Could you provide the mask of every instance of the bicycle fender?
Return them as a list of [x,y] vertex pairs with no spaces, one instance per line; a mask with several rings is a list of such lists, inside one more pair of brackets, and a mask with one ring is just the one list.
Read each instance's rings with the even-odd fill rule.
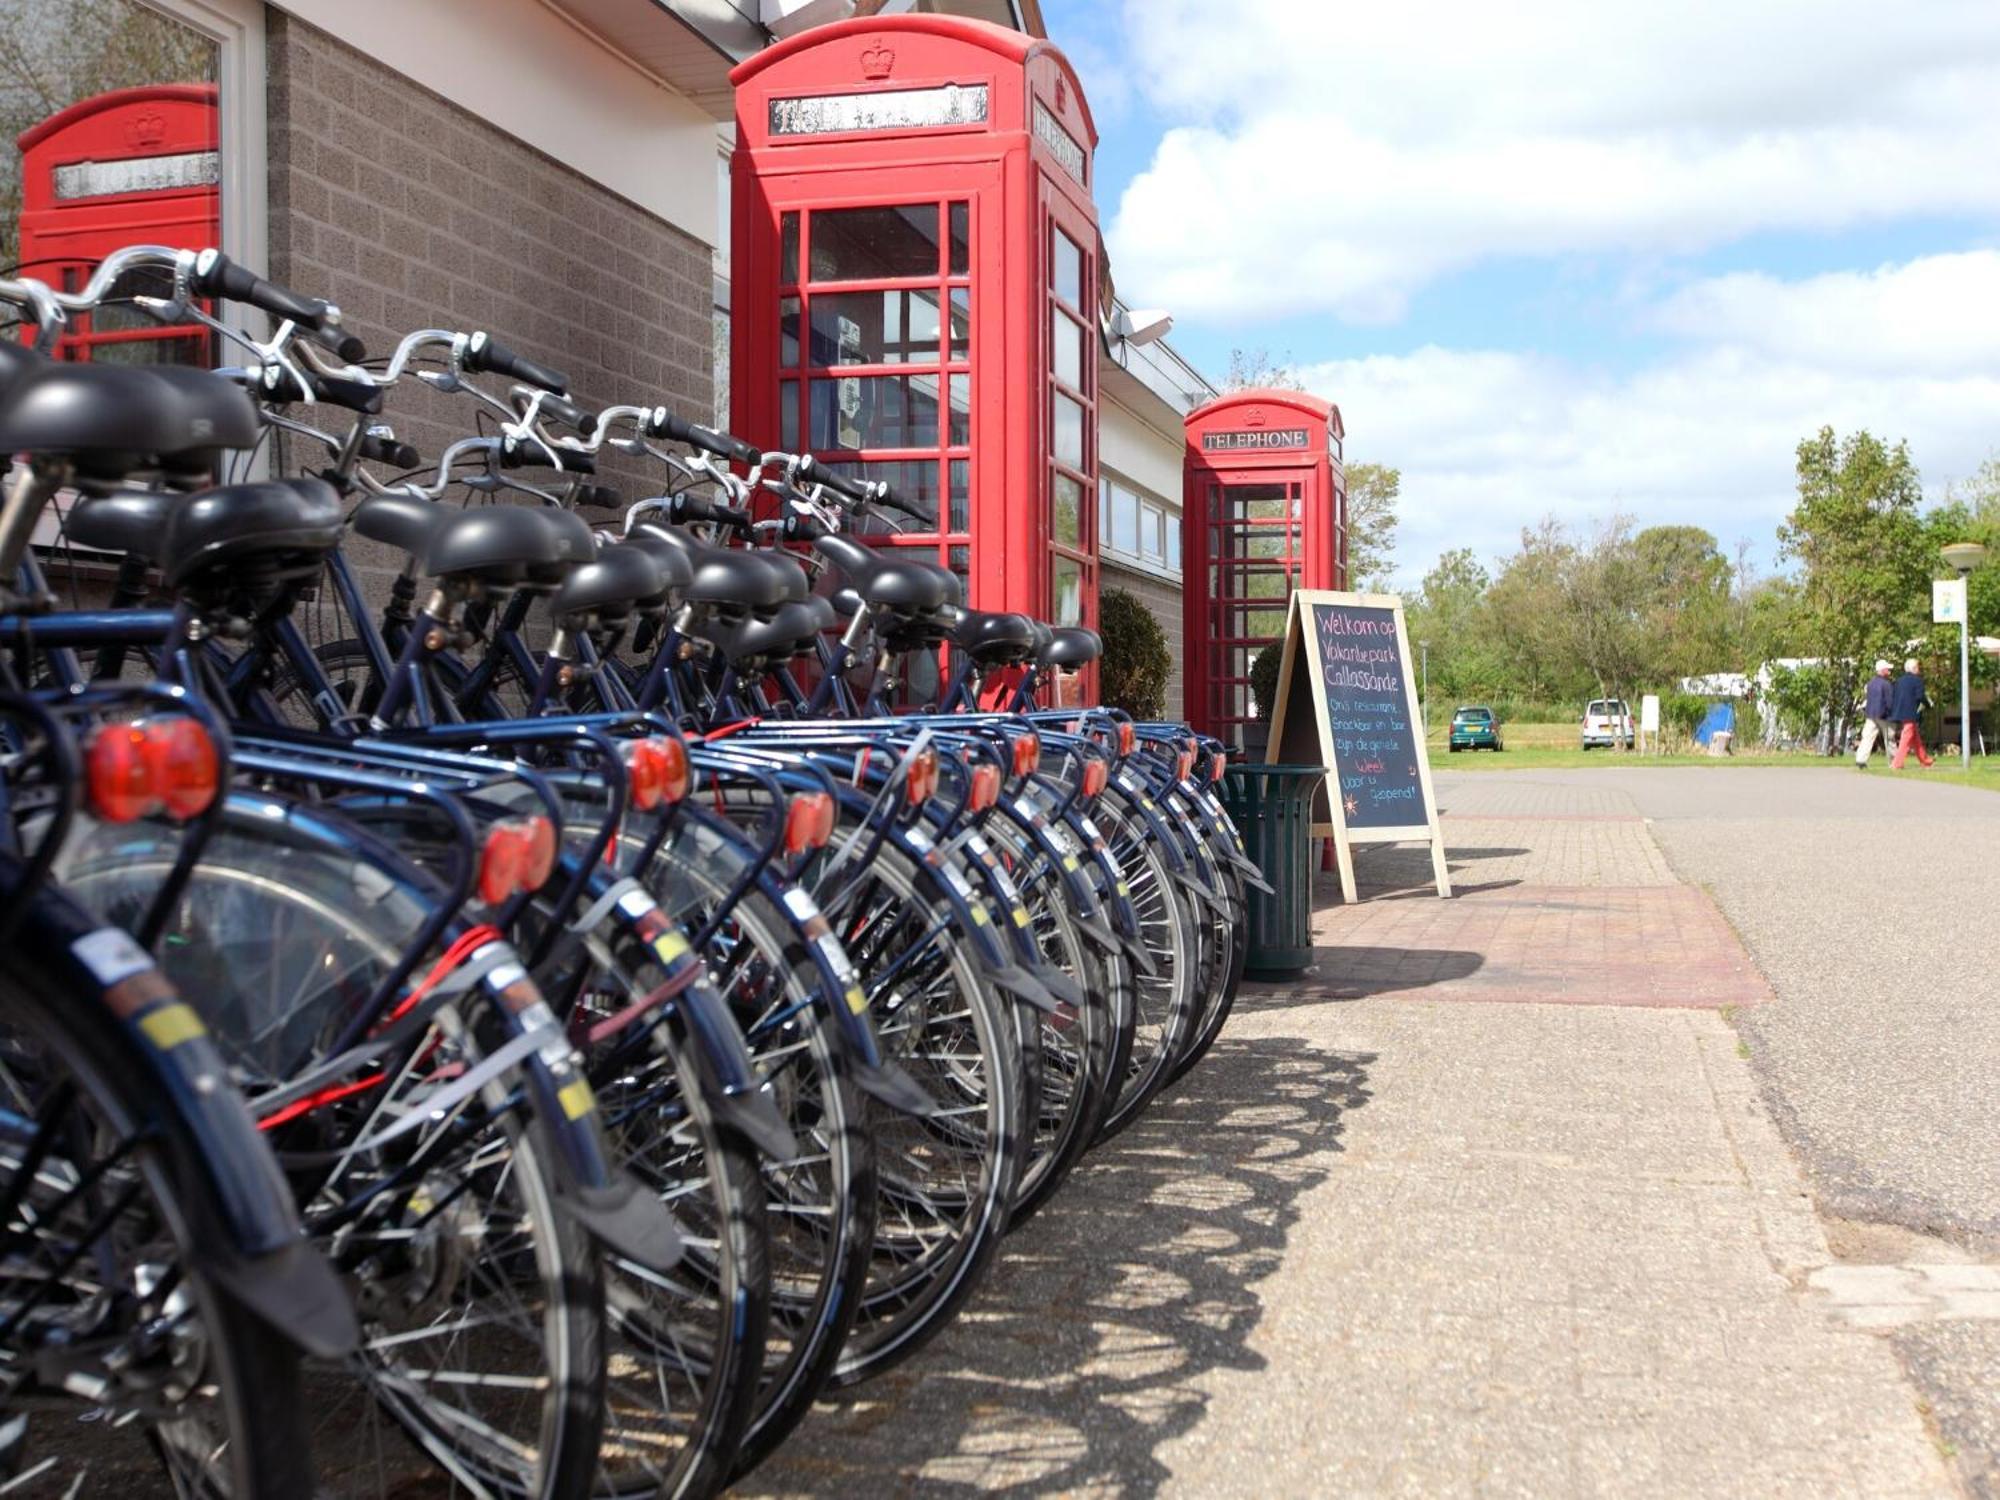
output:
[[[360,1328],[344,1286],[330,1263],[304,1239],[289,1185],[229,1077],[227,1066],[201,1019],[174,991],[146,951],[122,929],[102,926],[68,899],[45,887],[26,894],[24,917],[12,940],[31,971],[47,976],[67,995],[96,998],[117,1020],[135,1056],[164,1089],[193,1141],[196,1168],[205,1176],[221,1219],[222,1240],[197,1248],[196,1259],[222,1290],[310,1355],[338,1358],[359,1346]],[[0,884],[11,905],[24,897],[0,872]]]

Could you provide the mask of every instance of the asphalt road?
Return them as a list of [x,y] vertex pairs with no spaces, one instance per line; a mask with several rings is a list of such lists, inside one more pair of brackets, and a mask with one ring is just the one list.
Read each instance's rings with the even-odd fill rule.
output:
[[[1981,1259],[2000,1259],[2000,957],[1993,945],[2000,902],[2000,794],[1932,782],[1914,768],[1892,778],[1826,769],[1620,769],[1510,775],[1508,782],[1587,787],[1652,819],[1654,835],[1679,875],[1710,890],[1769,980],[1779,1001],[1735,1017],[1775,1116],[1808,1170],[1822,1214],[1869,1259],[1870,1226],[1886,1225],[1943,1240]],[[2000,1498],[2000,1321],[1915,1329],[1895,1340],[1976,1494]],[[1883,1258],[1924,1259],[1923,1241],[1911,1238]]]

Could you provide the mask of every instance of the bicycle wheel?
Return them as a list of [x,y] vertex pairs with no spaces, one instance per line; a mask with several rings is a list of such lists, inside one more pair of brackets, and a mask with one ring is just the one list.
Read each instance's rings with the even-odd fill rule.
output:
[[[306,1382],[316,1435],[335,1440],[322,1455],[326,1481],[340,1493],[387,1494],[426,1483],[433,1464],[479,1492],[528,1497],[574,1496],[595,1471],[602,1372],[602,1282],[598,1254],[582,1226],[560,1208],[542,1130],[504,1079],[440,1112],[425,1101],[451,1078],[479,1067],[489,1030],[476,992],[435,1009],[375,1084],[302,1112],[270,1131],[309,1232],[354,1286],[364,1331],[361,1355],[339,1367],[310,1362]],[[281,1090],[325,1052],[415,938],[435,895],[357,837],[352,845],[325,842],[326,813],[290,820],[287,803],[237,794],[167,922],[160,944],[164,970],[198,1005],[251,1099]],[[64,857],[73,892],[108,920],[130,919],[147,907],[178,850],[173,832],[138,823],[91,833]],[[423,1116],[422,1126],[376,1145],[390,1121]]]
[[841,862],[837,852],[858,825],[858,812],[843,803],[842,826],[830,846],[802,869],[800,879],[826,914],[862,977],[885,1058],[901,1065],[940,1108],[930,1117],[875,1113],[879,1204],[870,1268],[853,1331],[835,1369],[835,1383],[852,1384],[891,1368],[937,1334],[973,1292],[997,1250],[1025,1161],[1027,1100],[1014,1013],[1018,1006],[988,987],[942,913],[951,909],[930,872],[895,842],[884,843],[860,869]]
[[[712,1494],[726,1480],[756,1403],[768,1325],[771,1284],[767,1217],[756,1152],[738,1132],[722,1127],[707,1106],[697,1052],[669,1011],[638,1038],[600,1042],[587,1057],[613,1150],[631,1173],[669,1207],[680,1231],[681,1257],[670,1270],[658,1270],[617,1255],[607,1255],[606,1306],[610,1329],[599,1495],[676,1497]],[[582,962],[547,976],[551,991],[564,997],[572,1030],[586,1030],[643,1005],[660,988],[663,972],[600,927],[585,933]]]
[[[176,1104],[141,1063],[96,996],[64,990],[44,965],[29,961],[0,972],[0,1364],[6,1379],[0,1403],[0,1460],[8,1493],[245,1496],[311,1493],[312,1478],[296,1348],[227,1293],[210,1268],[227,1262],[202,1252],[223,1234],[224,1217]],[[17,931],[16,951],[33,957],[31,931]]]
[[1135,978],[1135,1025],[1127,1069],[1105,1114],[1097,1139],[1108,1139],[1129,1125],[1168,1079],[1168,1071],[1184,1046],[1195,1015],[1198,952],[1187,898],[1177,889],[1172,870],[1156,845],[1150,826],[1114,784],[1093,802],[1089,818],[1105,837],[1117,867],[1122,872],[1139,928],[1139,939],[1154,962],[1155,973]]
[[1073,1018],[1034,1012],[1040,1066],[1028,1160],[1013,1203],[1010,1228],[1026,1220],[1059,1188],[1095,1136],[1109,1102],[1116,1022],[1111,978],[1095,945],[1088,941],[1072,917],[1057,872],[1035,852],[1028,836],[1005,811],[988,821],[985,832],[1012,871],[1039,950],[1048,963],[1075,981],[1085,1001]]
[[[739,1445],[731,1477],[746,1475],[799,1423],[828,1379],[852,1326],[869,1266],[877,1213],[875,1145],[867,1105],[853,1081],[847,1055],[826,1020],[823,981],[790,914],[753,885],[732,906],[705,948],[713,981],[741,1021],[750,1053],[804,1154],[761,1163],[770,1236],[771,1314],[756,1408]],[[705,929],[747,870],[748,855],[713,821],[682,815],[643,882],[669,915],[689,932]]]

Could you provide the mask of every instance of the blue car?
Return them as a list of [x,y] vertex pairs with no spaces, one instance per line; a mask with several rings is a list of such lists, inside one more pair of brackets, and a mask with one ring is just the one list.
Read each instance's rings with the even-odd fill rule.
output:
[[1462,749],[1490,749],[1497,752],[1503,749],[1498,725],[1490,708],[1483,706],[1464,706],[1454,713],[1449,730],[1448,749],[1454,753]]

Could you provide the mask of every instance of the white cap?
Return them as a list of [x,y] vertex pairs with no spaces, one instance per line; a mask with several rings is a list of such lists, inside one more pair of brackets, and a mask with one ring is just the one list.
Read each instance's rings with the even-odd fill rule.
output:
[[1874,670],[1879,673],[1892,671],[1892,664],[1886,659],[1878,659],[1874,665]]

